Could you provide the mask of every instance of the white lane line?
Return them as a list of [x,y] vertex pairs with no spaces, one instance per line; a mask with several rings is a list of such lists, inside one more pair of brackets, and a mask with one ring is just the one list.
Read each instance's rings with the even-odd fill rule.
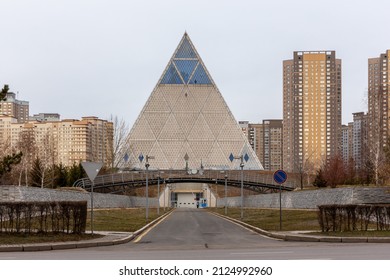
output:
[[290,254],[295,252],[291,251],[274,251],[268,252],[269,251],[265,252],[250,252],[234,253],[230,253],[230,255],[256,255],[273,254]]

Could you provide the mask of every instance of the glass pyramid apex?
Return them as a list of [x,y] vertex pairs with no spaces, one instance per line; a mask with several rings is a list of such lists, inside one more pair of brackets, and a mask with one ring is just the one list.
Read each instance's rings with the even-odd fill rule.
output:
[[187,34],[185,34],[183,39],[175,55],[175,58],[197,58],[197,55],[190,43],[187,37]]
[[209,85],[213,84],[212,80],[207,71],[204,65],[191,41],[186,33],[185,33],[168,65],[169,65],[164,72],[161,79],[160,84],[190,84]]

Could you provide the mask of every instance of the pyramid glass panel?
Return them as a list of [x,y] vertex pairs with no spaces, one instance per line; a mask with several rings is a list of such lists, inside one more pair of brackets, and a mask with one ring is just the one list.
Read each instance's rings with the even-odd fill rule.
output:
[[189,84],[211,84],[211,82],[206,72],[201,64],[199,64],[195,71],[195,72],[192,77]]
[[161,84],[181,84],[183,83],[174,65],[171,63],[163,78],[161,82]]
[[187,84],[189,79],[195,68],[198,62],[198,60],[175,60],[174,62],[185,83]]
[[175,58],[197,58],[197,56],[194,50],[186,37],[185,37],[177,52],[175,56]]
[[[236,156],[245,155],[245,169],[253,169],[258,170],[263,169],[261,164],[246,138],[242,132],[224,99],[212,79],[187,34],[185,34],[180,43],[177,50],[171,58],[157,85],[143,108],[128,137],[128,144],[124,153],[128,152],[130,164],[138,164],[140,168],[144,168],[137,158],[140,154],[154,156],[153,168],[168,169],[184,169],[187,163],[190,169],[198,169],[202,165],[206,168],[223,169],[230,168],[239,169],[240,162],[236,160],[231,161],[228,157],[232,154]],[[183,158],[187,155],[188,159]]]

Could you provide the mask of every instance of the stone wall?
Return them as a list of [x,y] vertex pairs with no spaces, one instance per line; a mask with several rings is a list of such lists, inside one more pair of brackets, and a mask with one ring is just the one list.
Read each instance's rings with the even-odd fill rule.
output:
[[[318,205],[333,204],[362,204],[371,203],[375,204],[390,203],[390,187],[349,187],[347,188],[323,189],[308,191],[304,191],[282,192],[282,208],[311,209],[316,209]],[[244,207],[267,208],[279,208],[279,193],[274,193],[272,194],[262,194],[250,196],[244,196]],[[227,203],[229,207],[239,207],[241,204],[241,197],[229,197]],[[218,198],[218,206],[225,206],[225,198]]]
[[[317,205],[332,204],[359,204],[372,203],[377,204],[386,203],[390,203],[390,187],[351,187],[347,188],[323,189],[308,191],[304,191],[282,192],[282,208],[312,209],[316,209]],[[41,188],[11,186],[0,186],[0,201],[51,201],[68,200],[75,201],[86,200],[88,204],[90,208],[90,193],[86,193],[66,190],[40,189]],[[94,193],[94,208],[118,208],[144,207],[146,202],[145,197],[138,197],[108,194]],[[249,196],[244,196],[244,207],[267,208],[279,208],[279,193],[263,194]],[[240,207],[241,197],[229,197],[227,202],[229,207]],[[149,207],[157,207],[157,198],[149,198]],[[218,206],[221,207],[225,205],[225,198],[218,198]]]
[[[87,201],[89,208],[91,198],[90,193],[86,193],[82,192],[65,190],[45,189],[31,187],[13,186],[0,186],[0,201],[58,201],[62,200],[77,201]],[[94,192],[94,208],[119,208],[144,207],[146,203],[146,199],[143,197],[126,196],[122,195],[104,194]],[[157,207],[157,198],[149,198],[149,207]]]

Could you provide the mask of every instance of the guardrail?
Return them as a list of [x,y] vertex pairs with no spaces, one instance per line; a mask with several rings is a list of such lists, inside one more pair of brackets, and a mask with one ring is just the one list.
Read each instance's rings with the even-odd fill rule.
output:
[[[211,184],[217,184],[224,185],[226,176],[228,186],[237,187],[241,187],[241,170],[231,170],[227,171],[217,170],[204,170],[204,172],[180,170],[148,170],[148,185],[156,185],[158,182],[170,184],[184,182],[195,182]],[[139,170],[120,173],[116,173],[98,176],[94,179],[94,190],[113,193],[118,192],[123,192],[125,187],[136,188],[146,186],[146,170]],[[293,190],[296,186],[294,181],[287,181],[281,186],[274,182],[272,173],[252,170],[243,170],[243,187],[260,193],[276,191],[280,189],[287,191]],[[88,191],[91,187],[91,181],[87,178],[83,178],[76,181],[72,186],[84,188]]]

